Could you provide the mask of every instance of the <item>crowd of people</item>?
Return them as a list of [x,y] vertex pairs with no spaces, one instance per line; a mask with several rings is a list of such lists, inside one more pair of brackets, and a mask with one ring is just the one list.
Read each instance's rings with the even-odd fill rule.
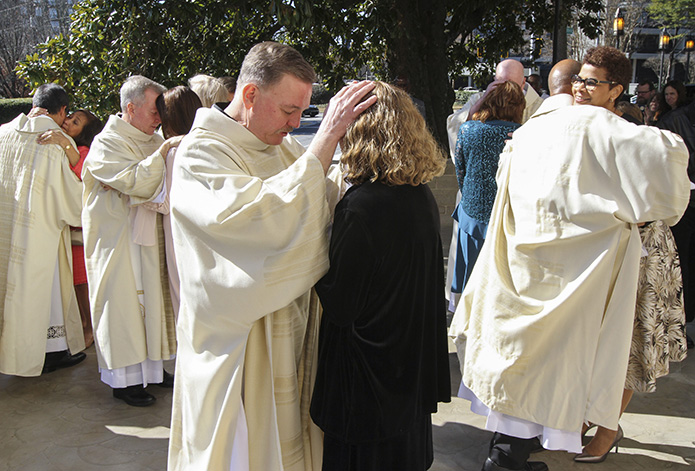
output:
[[[693,109],[680,82],[668,82],[662,95],[648,81],[638,84],[636,106],[623,100],[632,74],[629,59],[612,47],[589,49],[582,62],[563,60],[550,70],[547,96],[536,73],[525,78],[523,64],[510,58],[498,64],[493,82],[448,119],[450,148],[459,187],[448,273],[445,277],[438,206],[426,183],[443,174],[447,158],[426,126],[422,106],[397,85],[370,81],[349,83],[333,97],[307,150],[290,136],[309,104],[316,73],[294,48],[268,41],[251,48],[236,78],[198,75],[171,90],[141,75],[130,76],[120,88],[120,111],[104,122],[84,108],[69,114],[69,95],[57,84],[41,85],[34,94],[32,111],[0,127],[0,373],[32,377],[83,362],[85,348],[94,343],[101,381],[111,387],[113,397],[140,408],[157,401],[148,385],[174,389],[168,462],[170,470],[425,470],[434,462],[431,415],[451,397],[447,334],[456,342],[462,374],[458,395],[468,400],[493,434],[483,470],[548,470],[544,462],[528,461],[531,453],[544,449],[571,451],[576,462],[602,462],[624,436],[618,422],[634,392],[654,392],[656,381],[687,354],[685,324],[695,310],[695,268],[688,262],[695,235],[693,140]],[[164,361],[176,358],[174,374],[163,370]],[[338,144],[342,151],[340,165],[330,165]],[[447,291],[453,319],[447,327]]]

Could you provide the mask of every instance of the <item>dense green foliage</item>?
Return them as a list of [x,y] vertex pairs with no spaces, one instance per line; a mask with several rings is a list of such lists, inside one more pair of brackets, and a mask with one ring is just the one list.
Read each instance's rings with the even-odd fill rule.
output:
[[660,25],[670,29],[695,29],[695,0],[653,0],[649,6],[648,10],[650,17]]
[[219,2],[215,0],[138,0],[83,0],[75,5],[69,37],[59,36],[39,45],[38,52],[28,57],[19,67],[20,72],[34,87],[46,82],[58,82],[68,90],[75,103],[92,110],[103,117],[118,109],[118,91],[125,78],[133,74],[145,75],[167,86],[184,84],[188,78],[198,73],[206,73],[214,76],[235,75],[247,50],[258,41],[272,39],[280,27],[270,15],[264,14],[269,10],[268,2],[235,2],[236,8],[227,7],[230,2]]
[[[341,85],[343,78],[364,78],[363,70],[370,70],[378,79],[389,80],[404,77],[408,79],[411,93],[425,102],[429,127],[442,144],[446,142],[446,118],[455,99],[449,79],[467,71],[481,80],[491,73],[496,63],[511,51],[517,56],[526,57],[530,56],[526,40],[529,33],[540,34],[553,29],[554,13],[546,0],[374,0],[355,2],[340,0],[325,0],[319,3],[308,0],[286,0],[273,3],[274,13],[287,27],[279,32],[282,38],[306,52],[330,87],[334,89]],[[563,15],[577,14],[583,31],[595,38],[601,24],[599,13],[604,10],[602,0],[565,0]]]
[[32,98],[19,98],[17,99],[0,99],[0,124],[4,124],[14,119],[21,113],[27,113],[31,110],[32,104]]
[[455,93],[455,105],[459,105],[459,106],[463,105],[468,102],[471,96],[477,93],[479,93],[479,91],[475,90],[457,90]]
[[[60,36],[40,45],[37,52],[19,65],[19,72],[35,87],[44,82],[55,81],[65,86],[76,104],[93,110],[103,117],[118,109],[118,90],[124,79],[131,74],[143,74],[167,86],[180,85],[196,73],[236,76],[243,57],[253,43],[274,39],[292,44],[315,66],[328,90],[335,93],[347,79],[366,77],[389,80],[399,77],[408,79],[411,93],[425,102],[429,126],[441,142],[446,142],[445,120],[455,99],[449,77],[460,75],[465,68],[481,78],[489,73],[497,62],[511,50],[518,56],[529,56],[524,34],[548,31],[553,25],[553,12],[545,0],[373,0],[355,2],[328,0],[317,2],[302,0],[219,1],[214,0],[84,0],[75,6],[69,37]],[[586,33],[595,36],[599,23],[597,12],[602,9],[601,0],[565,0],[565,14],[576,13]]]

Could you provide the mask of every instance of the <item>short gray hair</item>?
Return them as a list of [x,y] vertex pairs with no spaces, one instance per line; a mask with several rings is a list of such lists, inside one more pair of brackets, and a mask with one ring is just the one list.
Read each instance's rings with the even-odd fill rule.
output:
[[284,74],[290,74],[304,82],[313,84],[316,80],[316,74],[313,68],[303,57],[300,53],[290,46],[275,42],[269,41],[254,45],[243,61],[237,83],[237,89],[249,83],[253,83],[262,88],[271,86],[281,80]]
[[122,112],[126,113],[128,104],[131,103],[139,105],[143,102],[146,90],[151,89],[160,94],[166,91],[166,87],[146,77],[139,75],[135,75],[130,77],[125,81],[120,90],[120,103]]

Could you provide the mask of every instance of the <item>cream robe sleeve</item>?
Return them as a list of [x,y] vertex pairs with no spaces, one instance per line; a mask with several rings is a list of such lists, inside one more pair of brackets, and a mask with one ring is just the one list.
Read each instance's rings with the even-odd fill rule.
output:
[[[587,230],[611,224],[601,218],[593,222],[587,219],[612,217],[627,223],[636,223],[662,219],[671,224],[677,221],[687,205],[689,192],[689,185],[685,171],[688,155],[682,139],[675,134],[652,127],[634,125],[602,108],[586,106],[574,106],[558,109],[540,118],[535,118],[515,132],[511,144],[505,151],[511,153],[512,178],[509,185],[511,194],[528,194],[527,188],[534,187],[533,194],[542,195],[542,199],[522,202],[531,205],[551,205],[556,200],[565,207],[562,220],[577,222]],[[529,215],[538,210],[528,207]]]
[[165,182],[165,160],[157,150],[148,156],[142,155],[142,151],[122,136],[106,135],[95,140],[91,148],[88,166],[90,174],[100,182],[130,197],[132,204],[144,203],[153,199],[160,193]]
[[[681,136],[667,131],[662,131],[654,127],[640,126],[625,121],[619,132],[614,134],[605,142],[609,147],[607,154],[609,158],[601,164],[611,180],[622,183],[620,197],[625,200],[618,200],[619,206],[615,213],[616,218],[633,223],[663,220],[669,225],[676,224],[684,212],[689,200],[689,182],[687,178],[687,150]],[[593,144],[599,146],[600,142]]]
[[246,156],[232,142],[230,147],[204,131],[183,140],[179,152],[183,157],[175,160],[171,202],[174,234],[179,233],[177,244],[178,265],[184,291],[187,271],[196,280],[206,279],[207,297],[195,299],[197,313],[225,312],[233,315],[235,321],[250,326],[255,320],[288,304],[309,289],[327,270],[327,227],[330,216],[326,198],[326,181],[321,164],[315,156],[307,152],[279,172],[271,166],[280,157],[250,150]]

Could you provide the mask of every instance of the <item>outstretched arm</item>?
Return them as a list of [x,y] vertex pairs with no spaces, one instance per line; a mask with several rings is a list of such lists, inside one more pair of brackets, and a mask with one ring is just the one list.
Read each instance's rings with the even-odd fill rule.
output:
[[344,87],[340,92],[331,99],[318,131],[308,149],[312,153],[319,159],[323,166],[324,172],[328,171],[336,148],[339,142],[345,134],[348,127],[362,112],[376,102],[376,96],[373,96],[364,101],[360,100],[374,88],[374,83],[369,81],[362,81],[353,83]]

